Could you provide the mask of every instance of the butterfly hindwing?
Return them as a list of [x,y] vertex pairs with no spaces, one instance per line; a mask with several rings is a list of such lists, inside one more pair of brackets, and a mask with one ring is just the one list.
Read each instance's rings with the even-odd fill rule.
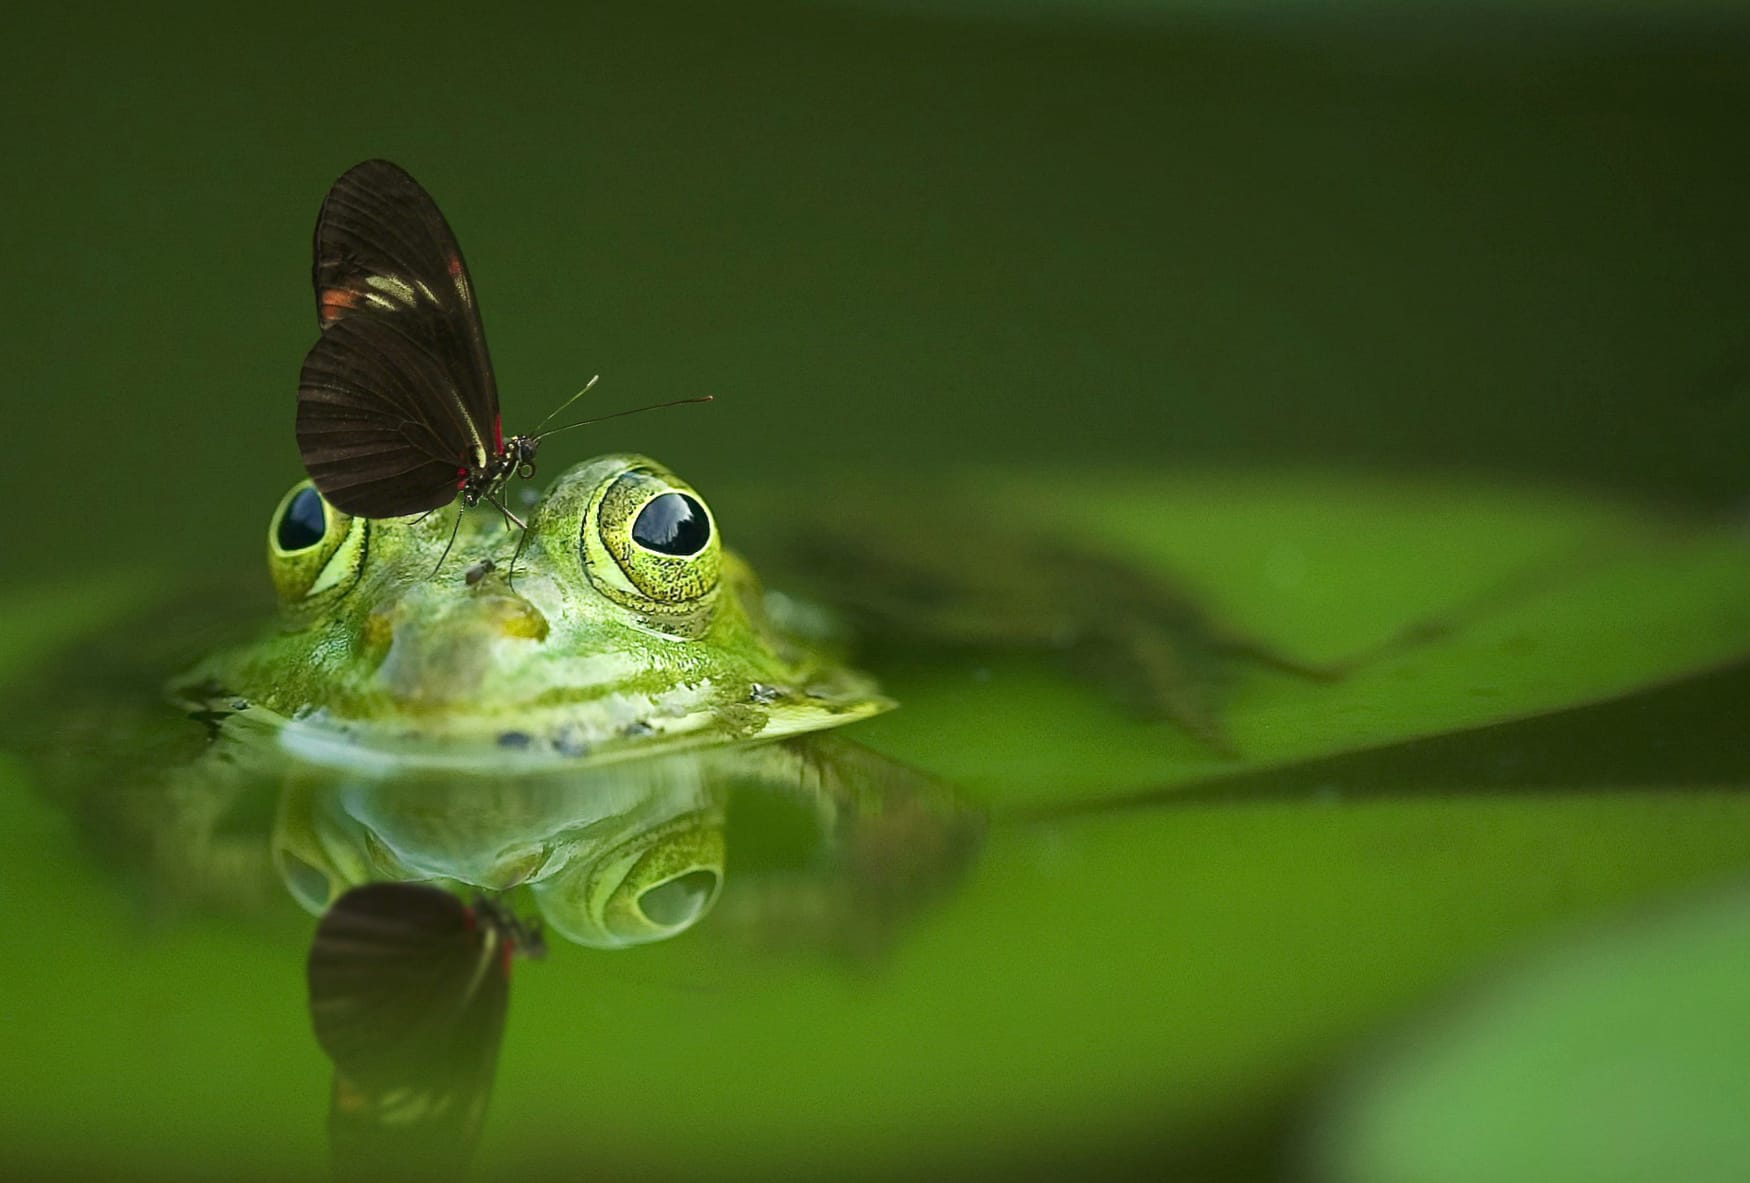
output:
[[367,318],[341,320],[324,333],[307,355],[301,371],[295,434],[306,470],[324,497],[343,512],[369,518],[393,517],[439,508],[455,498],[459,481],[473,455],[473,443],[458,448],[456,438],[471,439],[472,426],[455,399],[448,371],[394,324]]
[[420,884],[371,884],[346,892],[325,914],[312,945],[308,966],[312,1021],[319,1042],[338,1068],[357,1081],[406,1083],[455,1058],[450,1052],[485,1041],[496,1047],[508,996],[508,964],[505,935],[492,925],[478,922],[468,905],[442,889]]
[[[371,160],[354,167],[335,182],[324,200],[315,231],[313,277],[321,338],[309,354],[300,388],[299,439],[302,455],[319,490],[342,510],[369,517],[399,516],[440,506],[455,496],[454,468],[482,469],[500,447],[498,396],[473,288],[455,236],[429,194],[406,172],[388,161]],[[381,430],[398,430],[415,452],[453,467],[448,496],[439,497],[434,479],[396,480],[393,469],[414,470],[414,456],[390,456]],[[348,480],[347,459],[354,448],[375,456],[380,466],[365,480]],[[356,415],[337,414],[329,407],[308,416],[322,425],[306,434],[306,404],[334,403],[338,391]],[[390,341],[389,332],[397,339],[387,360],[400,382],[389,385],[380,380],[385,360],[367,355]],[[347,425],[356,417],[372,435],[354,439]],[[348,502],[348,485],[375,485]]]
[[334,1065],[329,1125],[336,1175],[342,1178],[420,1177],[445,1178],[460,1174],[478,1138],[492,1086],[508,1003],[510,955],[515,938],[496,918],[433,886],[397,883],[368,885],[350,890],[332,905],[319,925],[308,962],[310,1013],[317,1040]]

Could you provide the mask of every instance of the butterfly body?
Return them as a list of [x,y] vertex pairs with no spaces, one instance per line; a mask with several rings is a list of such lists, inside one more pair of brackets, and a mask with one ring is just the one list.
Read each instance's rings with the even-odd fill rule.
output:
[[473,508],[483,500],[490,500],[515,476],[528,480],[535,475],[534,461],[540,441],[535,436],[515,435],[497,444],[497,449],[484,464],[459,469],[457,485],[460,500],[464,507]]

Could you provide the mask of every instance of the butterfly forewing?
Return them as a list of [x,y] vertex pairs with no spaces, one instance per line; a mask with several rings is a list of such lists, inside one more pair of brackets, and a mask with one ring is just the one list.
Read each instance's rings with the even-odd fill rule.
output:
[[[498,398],[476,300],[458,243],[434,201],[409,174],[387,161],[373,160],[354,167],[333,184],[323,204],[315,232],[313,276],[321,338],[307,359],[300,387],[298,436],[301,454],[319,490],[341,509],[366,517],[397,516],[431,509],[454,498],[458,471],[483,468],[500,447]],[[372,477],[343,484],[355,444],[376,460]],[[398,381],[385,382],[384,362],[368,352],[390,339],[369,327],[392,331],[402,343],[388,361]],[[439,497],[435,477],[422,466],[442,460],[451,467],[448,494]],[[355,438],[348,425],[356,420],[365,434]]]

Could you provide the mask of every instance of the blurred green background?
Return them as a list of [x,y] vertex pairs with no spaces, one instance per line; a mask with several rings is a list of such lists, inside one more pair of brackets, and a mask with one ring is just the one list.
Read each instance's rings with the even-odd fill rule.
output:
[[[253,557],[263,516],[299,471],[290,429],[298,365],[315,332],[308,278],[310,229],[325,186],[354,161],[377,154],[402,162],[433,191],[459,233],[479,289],[510,428],[532,424],[597,371],[599,409],[710,391],[716,407],[578,432],[554,444],[548,467],[616,446],[656,452],[698,485],[803,466],[1069,461],[1114,455],[1146,466],[1200,459],[1455,467],[1620,486],[1662,497],[1738,504],[1750,427],[1750,182],[1742,147],[1750,84],[1740,6],[1430,5],[968,5],[425,6],[31,7],[11,16],[0,54],[8,127],[3,175],[12,486],[38,511],[15,514],[7,573],[164,551],[191,564]],[[104,549],[63,547],[66,512],[87,520]]]
[[[1173,3],[868,3],[531,7],[34,8],[11,16],[0,49],[8,154],[1,173],[13,511],[3,583],[31,591],[144,558],[192,571],[253,570],[269,510],[300,472],[291,432],[297,366],[314,336],[309,234],[327,184],[360,158],[396,159],[433,191],[468,253],[512,430],[528,426],[599,371],[598,409],[712,392],[716,405],[577,431],[543,450],[544,470],[614,447],[654,453],[709,495],[718,484],[813,488],[845,469],[904,475],[965,465],[1060,471],[1109,460],[1145,474],[1309,466],[1377,475],[1459,473],[1458,488],[1566,486],[1743,521],[1750,417],[1749,18],[1739,5]],[[1625,704],[1246,779],[1180,805],[1016,829],[993,843],[970,893],[869,980],[810,962],[728,964],[685,940],[621,962],[569,949],[520,979],[486,1157],[501,1175],[572,1161],[605,1177],[796,1170],[992,1162],[1048,1169],[1163,1155],[1194,1177],[1258,1178],[1280,1167],[1314,1086],[1366,1036],[1531,934],[1750,867],[1739,737],[1750,677],[1743,665]],[[320,1168],[326,1068],[309,1037],[295,963],[310,922],[289,908],[260,927],[150,930],[113,884],[85,878],[72,822],[26,793],[6,795],[7,898],[51,900],[52,940],[21,924],[8,935],[8,1009],[35,1017],[6,1071],[39,1084],[15,1120],[33,1132],[33,1172],[133,1161],[143,1173],[186,1178],[189,1159],[250,1155],[293,1178]],[[1403,1066],[1405,1109],[1374,1142],[1364,1079],[1332,1177],[1401,1179],[1436,1138],[1449,1098],[1499,1097],[1489,1064]],[[1012,693],[1058,721],[1082,709],[1091,745],[1118,727],[1104,707],[1041,676]],[[1,652],[53,637],[51,596],[10,614]],[[945,745],[926,713],[900,712],[872,731],[896,747]],[[899,697],[954,709],[966,685],[902,669]],[[1701,1042],[1750,1022],[1698,985]],[[1691,960],[1744,982],[1707,927]],[[965,779],[1001,759],[964,748]],[[1704,1131],[1730,1123],[1671,1103]],[[1647,961],[1630,943],[1593,960]]]

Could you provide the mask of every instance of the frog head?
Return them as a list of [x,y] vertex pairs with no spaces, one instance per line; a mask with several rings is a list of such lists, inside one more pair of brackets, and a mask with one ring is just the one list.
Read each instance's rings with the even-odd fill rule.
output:
[[528,512],[526,538],[493,509],[373,521],[341,514],[304,481],[284,496],[268,524],[268,564],[281,606],[281,623],[271,636],[214,657],[182,681],[176,696],[211,709],[265,713],[281,723],[284,746],[303,759],[350,767],[486,767],[511,762],[603,762],[703,745],[761,741],[840,725],[887,708],[868,680],[768,620],[753,572],[722,544],[718,523],[701,496],[673,473],[642,456],[610,454],[570,468]]

